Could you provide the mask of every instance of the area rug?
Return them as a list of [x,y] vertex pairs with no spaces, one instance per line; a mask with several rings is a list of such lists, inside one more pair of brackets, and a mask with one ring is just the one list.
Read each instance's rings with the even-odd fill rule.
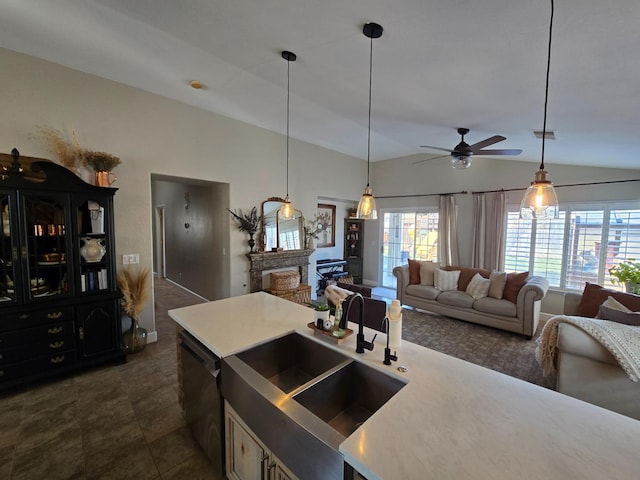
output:
[[402,339],[411,342],[526,381],[554,390],[556,385],[556,375],[544,377],[542,369],[535,359],[536,340],[546,322],[542,319],[532,340],[527,340],[524,336],[431,313],[403,308]]

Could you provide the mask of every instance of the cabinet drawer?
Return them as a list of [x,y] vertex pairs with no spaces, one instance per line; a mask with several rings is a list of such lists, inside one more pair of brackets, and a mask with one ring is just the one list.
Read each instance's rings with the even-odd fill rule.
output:
[[60,352],[64,352],[75,348],[75,341],[72,329],[66,329],[69,333],[49,339],[42,340],[35,343],[25,344],[9,348],[5,347],[0,348],[0,367],[4,365],[20,362],[36,357],[46,355],[56,355]]
[[22,377],[54,371],[70,365],[76,362],[76,353],[73,349],[68,351],[58,352],[54,354],[34,358],[28,361],[6,365],[0,365],[0,382]]
[[63,341],[73,346],[74,338],[74,322],[69,321],[67,322],[58,322],[40,326],[0,333],[0,351],[7,349],[16,347],[43,344],[50,342]]
[[32,310],[7,314],[3,314],[3,321],[0,330],[5,330],[8,328],[14,328],[29,327],[41,324],[53,322],[73,321],[73,311],[72,307],[50,307],[45,309]]

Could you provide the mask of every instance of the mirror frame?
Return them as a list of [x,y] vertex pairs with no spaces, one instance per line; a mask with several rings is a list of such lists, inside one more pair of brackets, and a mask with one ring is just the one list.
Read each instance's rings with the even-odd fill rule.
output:
[[[265,213],[264,209],[266,203],[271,202],[284,203],[284,199],[281,197],[270,197],[261,203],[261,211],[260,230],[258,238],[259,239],[258,250],[260,252],[272,251],[270,250],[266,250],[266,230]],[[295,250],[304,250],[305,241],[304,232],[304,225],[305,219],[302,211],[295,209],[293,210],[300,213],[299,217],[301,220],[299,230],[301,243],[300,248]],[[276,226],[278,233],[276,236],[277,242],[276,248],[280,248],[279,239],[279,226],[276,213]],[[293,249],[288,251],[294,251]]]

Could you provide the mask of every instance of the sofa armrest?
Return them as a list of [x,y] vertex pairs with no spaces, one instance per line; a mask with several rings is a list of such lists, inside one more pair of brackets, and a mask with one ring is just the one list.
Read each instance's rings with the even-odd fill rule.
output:
[[516,306],[517,316],[522,322],[523,326],[523,334],[531,338],[535,334],[539,321],[540,305],[549,288],[549,283],[546,278],[539,276],[531,276],[523,286],[518,294]]
[[408,265],[394,267],[393,273],[397,280],[397,287],[396,298],[399,300],[401,304],[404,304],[404,295],[406,287],[409,285],[409,269]]

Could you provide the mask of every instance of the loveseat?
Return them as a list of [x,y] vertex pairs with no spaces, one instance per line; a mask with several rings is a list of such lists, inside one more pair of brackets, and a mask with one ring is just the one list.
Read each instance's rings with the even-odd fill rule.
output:
[[[539,322],[540,304],[548,289],[548,282],[546,278],[538,276],[529,276],[528,272],[517,274],[509,274],[465,267],[450,266],[443,269],[433,262],[418,262],[418,269],[423,276],[416,279],[414,274],[410,275],[410,265],[413,271],[416,264],[411,260],[409,265],[394,267],[393,272],[397,279],[397,297],[403,305],[421,309],[459,319],[521,334],[531,338],[536,331]],[[429,271],[433,272],[433,276],[450,276],[439,272],[459,271],[457,284],[451,289],[440,289],[436,279],[431,280]],[[480,283],[488,283],[490,289],[496,290],[492,296],[478,294],[474,292],[468,293],[469,286],[477,273],[481,278]]]
[[[579,327],[569,323],[560,323],[558,327],[557,342],[557,391],[559,392],[631,417],[640,420],[640,382],[632,381],[609,350],[591,335]],[[586,307],[581,293],[565,293],[564,314],[583,318],[593,316],[596,310]],[[610,292],[604,289],[600,291],[591,284],[587,284],[585,293],[592,304],[601,304]],[[633,310],[640,310],[640,296],[616,292],[614,298],[623,303]],[[636,355],[640,355],[640,351],[636,351]]]

